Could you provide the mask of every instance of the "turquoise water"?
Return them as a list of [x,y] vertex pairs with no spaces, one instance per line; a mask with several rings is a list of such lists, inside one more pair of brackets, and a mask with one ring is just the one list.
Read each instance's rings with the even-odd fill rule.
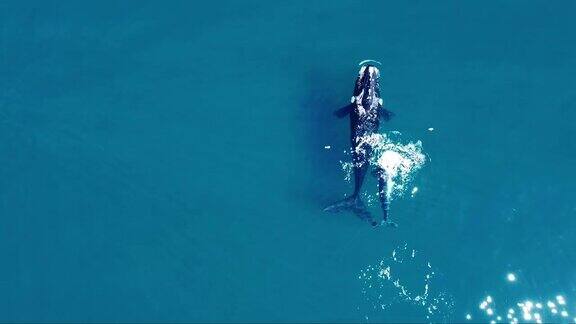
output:
[[[364,2],[340,1],[267,1],[141,1],[82,3],[71,1],[1,2],[0,16],[0,321],[464,321],[467,313],[473,321],[486,322],[500,314],[506,320],[507,309],[526,299],[545,302],[563,295],[567,316],[541,311],[548,321],[571,321],[576,315],[576,199],[576,81],[575,2],[566,1],[441,1]],[[381,60],[381,91],[387,107],[397,115],[381,131],[398,130],[406,140],[420,140],[429,159],[412,180],[419,192],[392,201],[391,216],[399,228],[373,228],[352,214],[323,214],[323,207],[351,192],[353,186],[346,181],[339,161],[348,159],[348,121],[335,119],[331,112],[349,102],[359,61],[368,58]],[[400,288],[376,275],[387,265],[414,293],[410,300],[399,295]],[[426,305],[414,300],[433,271]],[[491,315],[478,307],[490,295],[495,314]],[[391,257],[394,250],[411,262],[400,263]],[[364,190],[373,190],[376,182],[371,178]],[[516,282],[506,281],[508,272],[516,275]],[[371,280],[361,275],[373,271]]]

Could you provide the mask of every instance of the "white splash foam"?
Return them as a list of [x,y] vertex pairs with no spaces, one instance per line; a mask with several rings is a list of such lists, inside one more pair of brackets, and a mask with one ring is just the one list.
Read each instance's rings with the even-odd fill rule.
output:
[[[399,141],[392,138],[400,136],[400,132],[392,131],[391,136],[384,134],[373,134],[359,138],[357,138],[357,144],[354,150],[358,153],[363,153],[363,148],[367,145],[371,147],[373,152],[369,160],[370,165],[374,166],[377,170],[383,170],[380,175],[386,177],[387,184],[386,193],[389,199],[402,196],[416,171],[422,168],[426,160],[426,155],[423,153],[421,141],[411,142],[404,144]],[[349,162],[341,163],[342,167],[346,174],[345,180],[350,180],[353,169],[353,163]],[[411,194],[415,194],[418,189],[417,188]]]

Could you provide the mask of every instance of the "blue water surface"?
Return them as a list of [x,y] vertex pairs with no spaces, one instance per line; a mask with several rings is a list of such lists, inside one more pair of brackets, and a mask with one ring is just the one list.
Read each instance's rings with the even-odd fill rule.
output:
[[[568,317],[550,314],[549,321],[571,320],[576,314],[576,23],[576,2],[570,1],[221,1],[1,1],[0,11],[0,321],[133,321],[354,321],[464,321],[468,313],[474,322],[491,320],[478,305],[489,294],[501,315],[525,297],[544,301],[564,295]],[[381,61],[381,96],[397,117],[381,126],[383,132],[398,130],[406,140],[421,140],[429,161],[413,178],[419,193],[392,201],[391,215],[399,228],[373,228],[351,213],[328,214],[321,209],[352,190],[341,169],[349,141],[349,121],[336,119],[331,112],[349,102],[359,61],[369,58]],[[398,288],[374,285],[358,279],[364,268],[390,258],[392,251],[405,245],[436,272],[431,289],[451,300],[433,315],[418,303],[398,299]],[[404,283],[421,277],[430,270],[419,265],[394,272]],[[366,299],[365,289],[375,289],[385,307]],[[505,280],[509,271],[518,277],[514,284]],[[376,190],[371,178],[364,190]]]

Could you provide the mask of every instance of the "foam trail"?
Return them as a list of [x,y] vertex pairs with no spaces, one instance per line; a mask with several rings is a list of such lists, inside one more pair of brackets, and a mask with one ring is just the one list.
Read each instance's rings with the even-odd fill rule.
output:
[[357,308],[362,311],[365,319],[378,321],[388,315],[391,310],[409,310],[411,319],[420,322],[426,322],[431,321],[436,322],[446,321],[452,314],[454,303],[451,295],[442,290],[438,272],[417,250],[409,248],[407,244],[397,247],[386,257],[374,264],[368,266],[360,272],[359,278],[362,283],[362,294],[366,304]]

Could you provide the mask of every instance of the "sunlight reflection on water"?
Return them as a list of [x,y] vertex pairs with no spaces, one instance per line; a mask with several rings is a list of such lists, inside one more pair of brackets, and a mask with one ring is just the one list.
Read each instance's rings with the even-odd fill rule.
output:
[[[576,323],[576,318],[570,318],[570,313],[566,299],[563,295],[559,294],[548,298],[537,297],[539,298],[522,298],[513,302],[509,301],[498,304],[496,300],[489,295],[484,298],[479,304],[480,315],[474,316],[470,313],[465,315],[466,320],[476,320],[480,319],[488,321],[492,323],[506,322],[511,323],[527,322],[540,323],[552,322],[557,323],[567,323],[572,322]],[[509,273],[506,277],[509,282],[516,282],[517,279],[515,274]]]

